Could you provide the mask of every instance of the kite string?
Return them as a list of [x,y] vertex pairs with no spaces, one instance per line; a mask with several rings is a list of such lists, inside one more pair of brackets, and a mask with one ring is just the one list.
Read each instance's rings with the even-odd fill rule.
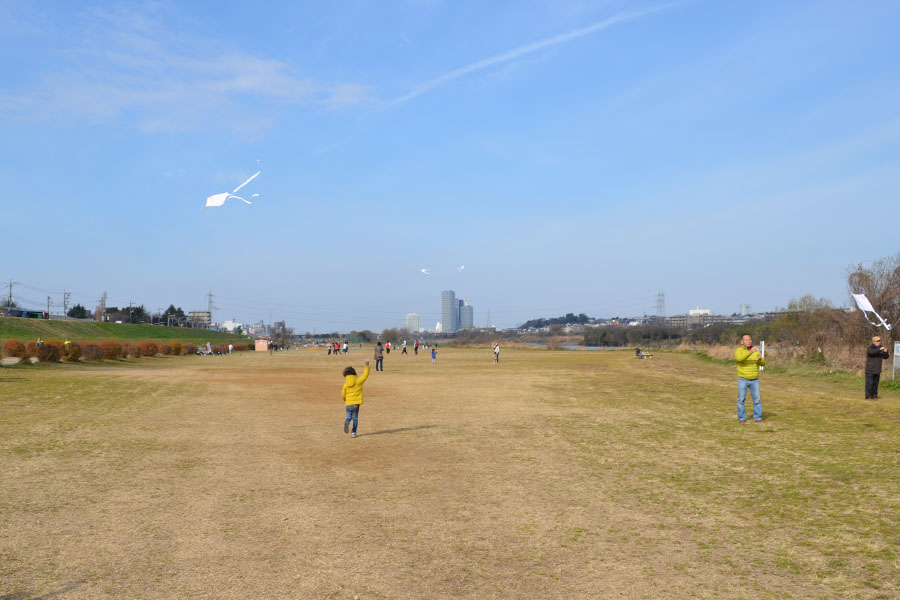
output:
[[260,175],[261,171],[262,170],[258,171],[236,188],[233,190],[232,194],[236,193],[238,191],[249,183],[259,175]]

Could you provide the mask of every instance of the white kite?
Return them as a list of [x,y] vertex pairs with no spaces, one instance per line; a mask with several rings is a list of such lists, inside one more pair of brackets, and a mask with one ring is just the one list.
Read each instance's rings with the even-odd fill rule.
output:
[[[230,193],[227,192],[213,195],[208,197],[205,204],[204,209],[211,207],[215,207],[222,206],[228,199],[233,198],[239,199],[249,205],[253,203],[252,202],[234,194],[256,178],[261,173],[261,169],[260,169]],[[254,194],[250,197],[254,198],[259,196],[259,194]]]
[[457,270],[458,272],[462,272],[464,270],[465,266],[464,265],[460,266]]
[[421,270],[420,268],[420,272],[426,275],[431,275],[431,274],[427,268],[422,268]]
[[[865,294],[852,294],[853,297],[857,305],[862,312],[865,319],[871,324],[877,327],[881,326],[885,327],[888,331],[892,329],[891,324],[887,323],[875,310],[871,303],[868,299]],[[867,314],[869,312],[873,313],[877,317],[880,322],[874,322],[870,320]]]

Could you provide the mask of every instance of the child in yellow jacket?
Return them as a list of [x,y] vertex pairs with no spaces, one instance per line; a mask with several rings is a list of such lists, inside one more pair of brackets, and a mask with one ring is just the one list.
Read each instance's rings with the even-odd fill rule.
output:
[[351,420],[353,424],[351,436],[355,438],[357,434],[359,406],[363,403],[363,391],[362,387],[368,376],[370,371],[368,359],[366,361],[364,370],[362,375],[358,377],[354,368],[351,365],[344,369],[343,373],[345,380],[341,393],[345,403],[346,413],[346,417],[344,425],[344,432],[348,433]]

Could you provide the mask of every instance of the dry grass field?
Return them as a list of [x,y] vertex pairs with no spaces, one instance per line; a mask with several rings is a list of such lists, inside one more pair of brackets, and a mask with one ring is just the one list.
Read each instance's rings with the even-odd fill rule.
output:
[[489,350],[441,348],[437,366],[426,356],[388,356],[384,373],[373,371],[366,385],[358,439],[342,433],[341,369],[351,363],[359,370],[370,349],[335,358],[318,351],[149,359],[115,364],[41,365],[0,369],[0,599],[207,598],[214,599],[577,598],[898,598],[900,588],[900,397],[887,391],[879,402],[863,401],[862,382],[842,376],[806,376],[767,370],[763,375],[764,424],[736,423],[734,367],[682,353],[639,362],[631,353],[504,350],[501,365],[492,365]]

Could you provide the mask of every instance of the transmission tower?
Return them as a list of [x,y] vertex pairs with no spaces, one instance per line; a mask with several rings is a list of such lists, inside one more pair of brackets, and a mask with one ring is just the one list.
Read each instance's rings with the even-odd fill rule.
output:
[[486,315],[485,328],[491,328],[492,326],[490,313],[490,309],[488,308]]
[[211,290],[208,294],[208,305],[209,317],[210,321],[209,322],[208,327],[211,327],[213,322],[213,311],[217,308],[214,304],[214,296]]
[[68,316],[68,307],[69,301],[71,294],[71,292],[66,292],[64,289],[63,294],[63,312],[64,316]]
[[659,290],[657,295],[656,306],[656,317],[660,324],[665,321],[665,295],[663,290]]

